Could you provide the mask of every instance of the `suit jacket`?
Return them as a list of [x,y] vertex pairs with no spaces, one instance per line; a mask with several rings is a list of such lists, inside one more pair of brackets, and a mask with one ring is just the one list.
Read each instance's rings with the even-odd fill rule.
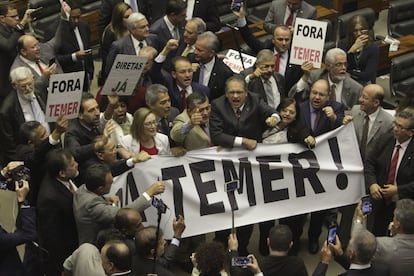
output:
[[0,225],[0,275],[27,276],[31,275],[38,276],[42,275],[29,270],[31,269],[26,262],[27,259],[33,256],[29,256],[30,251],[28,246],[26,247],[26,251],[23,264],[20,259],[16,247],[17,245],[28,244],[32,241],[35,241],[37,237],[36,228],[36,217],[34,208],[23,208],[19,210],[19,215],[22,224],[21,228],[12,233],[7,233]]
[[78,235],[73,212],[73,195],[67,187],[56,179],[46,176],[43,180],[38,198],[37,208],[39,223],[39,233],[41,244],[45,249],[49,251],[49,266],[55,273],[60,272],[64,261],[78,246]]
[[208,134],[198,125],[192,127],[188,133],[182,133],[181,130],[182,126],[190,120],[187,110],[185,110],[176,117],[173,123],[173,127],[171,130],[171,138],[178,144],[183,146],[187,151],[198,149],[206,148],[210,146],[210,138]]
[[[118,53],[119,54],[132,55],[136,55],[136,53],[131,36],[132,35],[128,35],[112,43],[108,56],[106,58],[105,76],[109,76],[108,75],[112,67],[114,61]],[[145,40],[149,47],[150,46],[151,46],[155,48],[159,51],[161,50],[159,42],[156,35],[150,34]],[[161,46],[164,47],[164,45]]]
[[194,8],[192,17],[198,17],[203,19],[206,24],[206,31],[210,31],[215,32],[219,31],[222,25],[219,18],[218,5],[216,0],[196,0],[198,1],[194,1]]
[[86,128],[80,123],[78,118],[70,120],[69,126],[65,134],[64,147],[70,150],[77,162],[81,164],[93,156],[94,156],[94,140],[98,135],[98,134]]
[[[163,48],[169,40],[173,38],[169,29],[164,19],[164,17],[162,17],[153,22],[150,26],[150,32],[158,37],[160,45],[162,45]],[[184,44],[183,37],[184,33],[185,21],[181,22],[179,25],[175,27],[178,28],[179,34],[180,35],[179,44]],[[171,51],[174,52],[175,54],[175,51]],[[172,54],[171,52],[170,55]]]
[[[394,118],[381,107],[379,107],[379,111],[377,116],[372,126],[371,130],[368,134],[366,148],[366,155],[369,155],[369,152],[371,152],[377,143],[383,138],[385,134],[392,132],[392,125]],[[351,111],[352,116],[358,142],[361,148],[361,143],[366,113],[360,110],[360,105],[354,105]],[[365,156],[362,157],[365,159]]]
[[[166,249],[164,254],[161,258],[157,258],[155,270],[157,275],[162,276],[172,276],[176,275],[171,271],[170,265],[174,262],[179,247],[175,245],[170,243]],[[148,273],[152,273],[153,263],[153,259],[147,259],[139,255],[134,255],[132,258],[133,267],[132,272],[133,270],[134,275],[147,275]]]
[[331,106],[336,114],[337,118],[335,121],[331,121],[321,109],[321,113],[319,121],[316,129],[312,131],[310,102],[308,100],[300,103],[300,119],[301,123],[307,127],[313,136],[318,136],[325,133],[330,131],[342,125],[344,114],[344,105],[338,102],[332,101],[328,101],[325,106]]
[[[2,103],[0,107],[0,137],[2,142],[1,146],[4,157],[6,163],[16,158],[16,149],[19,138],[19,133],[20,127],[25,121],[24,115],[16,91],[12,91],[6,98]],[[45,107],[47,100],[47,83],[39,82],[35,84],[34,93],[41,108],[45,111]]]
[[256,94],[248,93],[239,119],[236,118],[235,112],[228,101],[225,95],[213,101],[212,102],[210,118],[210,134],[211,140],[214,145],[218,145],[229,148],[233,147],[235,137],[244,137],[255,140],[258,142],[262,142],[262,134],[266,126],[265,120],[276,111],[269,106]]
[[[73,200],[73,210],[78,231],[79,239],[79,244],[86,243],[84,242],[94,243],[99,231],[105,229],[110,228],[114,221],[116,214],[119,209],[119,207],[108,205],[104,198],[88,190],[84,184],[75,192]],[[123,207],[128,208],[132,208],[142,212],[152,204],[144,196],[140,196],[129,204]]]
[[[341,99],[336,101],[343,103],[345,107],[345,110],[349,110],[356,104],[358,104],[358,100],[361,94],[363,89],[362,85],[355,81],[351,77],[347,76],[343,81],[343,85]],[[308,98],[310,93],[310,88],[312,83],[319,79],[324,79],[328,81],[328,70],[312,70],[308,83],[304,90],[300,91],[297,91],[296,86],[297,85],[293,86],[289,92],[289,96],[292,97],[297,93],[301,93],[303,99]]]
[[[164,134],[158,132],[154,137],[155,145],[158,150],[158,155],[167,155],[171,154],[171,153],[168,136]],[[139,141],[138,141],[129,134],[130,135],[123,136],[120,141],[120,144],[128,151],[132,154],[135,155],[139,153],[140,149],[140,145]]]
[[[339,274],[339,276],[387,276],[391,275],[388,268],[380,265],[371,265],[371,267],[364,269],[359,270],[355,269],[350,269],[348,270],[344,273]],[[328,264],[325,264],[321,262],[319,262],[312,275],[315,276],[325,276],[328,268]]]
[[[225,88],[225,83],[228,78],[234,75],[231,69],[220,59],[216,56],[208,84],[208,86],[210,89],[210,97],[208,97],[212,100],[217,98],[224,94]],[[193,82],[199,82],[199,77],[200,71],[199,69],[194,73],[193,78]]]
[[[165,80],[168,91],[171,101],[171,106],[175,107],[176,108],[181,112],[183,111],[183,107],[181,105],[181,93],[174,78],[173,79],[169,73],[165,74]],[[205,94],[210,100],[211,96],[209,88],[194,81],[191,84],[191,85],[193,92],[199,92]]]
[[0,91],[0,100],[4,99],[11,89],[11,84],[9,78],[10,69],[13,62],[17,54],[17,41],[20,36],[24,34],[24,31],[19,31],[16,29],[7,27],[6,25],[0,24],[0,61],[1,59],[0,68],[0,87],[3,87]]
[[[376,43],[371,43],[365,46],[361,52],[357,54],[353,53],[347,53],[347,63],[348,63],[347,70],[351,75],[353,79],[364,85],[369,82],[376,83],[376,71],[378,66],[379,58],[379,47]],[[342,49],[346,52],[351,48],[346,45],[346,39],[345,39],[338,42],[338,47]]]
[[[72,61],[72,54],[80,50],[74,30],[69,22],[65,20],[61,20],[62,28],[62,32],[60,32],[60,42],[56,47],[56,57],[65,73],[81,71],[85,71],[87,74],[87,81],[92,80],[94,73],[94,66],[93,61],[92,54],[87,56],[82,62],[82,60]],[[90,49],[90,29],[88,24],[81,21],[78,26],[79,31],[83,45],[84,50]]]
[[[396,141],[391,131],[388,135],[383,135],[380,141],[367,157],[367,159],[364,165],[365,179],[366,187],[369,188],[372,184],[376,183],[382,186],[388,183],[387,182],[388,174]],[[414,163],[413,159],[414,153],[414,138],[408,145],[398,168],[396,179],[396,184],[398,187],[398,193],[399,199],[408,198],[414,199]]]
[[[265,19],[264,30],[272,35],[274,30],[277,25],[285,25],[284,18],[287,5],[287,0],[274,0],[271,5]],[[317,18],[316,8],[304,1],[303,0],[297,12],[296,17],[308,19],[312,19],[316,20]]]
[[[269,49],[274,52],[274,46],[271,40],[268,40],[263,42],[256,38],[252,33],[252,32],[247,25],[239,28],[241,36],[246,43],[256,54],[260,51],[264,49]],[[285,91],[289,91],[294,84],[296,84],[303,74],[302,70],[300,66],[287,63],[284,76],[285,80]],[[288,59],[289,61],[289,56]]]

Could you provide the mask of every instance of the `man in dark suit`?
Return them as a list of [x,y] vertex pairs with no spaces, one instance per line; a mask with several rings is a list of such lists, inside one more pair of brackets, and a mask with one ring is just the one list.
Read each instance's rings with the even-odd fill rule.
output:
[[127,245],[124,241],[117,240],[113,240],[105,243],[101,250],[101,254],[102,266],[104,268],[106,275],[117,275],[132,276],[134,275],[131,270],[132,266],[132,255]]
[[[274,109],[264,103],[264,101],[257,95],[253,93],[248,93],[243,78],[239,76],[232,76],[226,82],[225,95],[222,96],[212,101],[210,120],[210,134],[211,140],[214,145],[230,148],[235,147],[243,147],[249,150],[254,150],[258,142],[262,142],[262,134],[267,126],[274,127],[280,119],[279,115],[275,113]],[[239,253],[243,256],[247,256],[247,247],[253,227],[253,225],[249,225],[238,228],[239,244]],[[227,242],[228,231],[216,232],[216,239],[223,242]],[[267,236],[262,240],[266,240],[270,226],[268,229],[262,229],[261,234]]]
[[73,2],[68,20],[62,19],[61,22],[61,27],[60,38],[58,38],[59,43],[56,47],[56,57],[65,73],[83,71],[85,71],[83,90],[85,92],[89,90],[90,82],[92,81],[94,72],[94,66],[92,56],[92,51],[90,48],[90,29],[87,23],[80,21],[81,13],[81,9],[79,5]]
[[216,99],[224,94],[225,84],[226,80],[233,75],[233,73],[230,68],[220,59],[215,55],[219,49],[219,41],[216,35],[210,31],[199,35],[195,45],[195,52],[194,52],[196,61],[200,63],[196,72],[195,72],[193,77],[194,81],[210,88],[210,99]]
[[191,62],[185,57],[178,56],[173,58],[172,63],[172,67],[171,75],[166,75],[166,82],[171,101],[171,105],[177,108],[181,113],[186,107],[186,98],[194,92],[200,92],[204,94],[210,99],[210,89],[203,85],[193,81],[193,74]]
[[35,120],[40,122],[45,127],[47,132],[49,132],[50,128],[49,124],[45,122],[45,116],[44,112],[47,99],[47,83],[42,82],[35,84],[33,76],[30,70],[26,67],[19,67],[11,71],[10,76],[15,91],[9,94],[6,99],[2,102],[0,109],[0,116],[1,120],[0,129],[0,135],[2,143],[2,149],[6,163],[15,159],[17,142],[19,139],[19,130],[21,125],[25,122]]
[[293,28],[295,19],[298,17],[301,18],[312,19],[317,20],[317,13],[315,7],[302,0],[276,0],[272,2],[265,20],[264,28],[269,34],[273,34],[274,28],[278,25],[286,25],[291,28]]
[[248,26],[244,13],[244,7],[241,7],[240,12],[234,11],[233,12],[238,18],[238,22],[237,24],[240,29],[240,34],[248,46],[256,53],[263,49],[269,49],[274,52],[275,70],[285,78],[285,90],[289,91],[294,84],[302,77],[302,71],[300,67],[301,66],[289,64],[289,59],[292,33],[286,25],[281,25],[276,28],[273,33],[273,37],[271,41],[269,40],[262,42],[254,37]]
[[61,149],[52,150],[48,155],[47,164],[48,174],[43,180],[38,198],[37,207],[39,222],[39,233],[41,244],[49,253],[49,258],[47,262],[47,269],[46,275],[60,275],[63,265],[64,260],[78,247],[78,237],[76,225],[73,213],[73,208],[72,204],[73,198],[73,194],[77,189],[72,181],[78,174],[78,164],[69,151]]
[[2,87],[0,94],[0,101],[2,101],[11,90],[11,84],[9,78],[9,74],[11,66],[17,54],[17,44],[18,38],[24,34],[24,28],[27,23],[31,20],[30,15],[35,9],[27,9],[22,20],[20,22],[18,13],[16,8],[9,4],[2,4],[0,7],[0,60],[2,61],[0,64],[0,87]]
[[[376,251],[377,246],[377,242],[373,234],[366,230],[361,230],[357,232],[354,232],[347,248],[347,255],[342,250],[340,242],[338,238],[336,238],[336,244],[327,244],[325,241],[321,250],[320,255],[321,260],[313,273],[314,276],[325,276],[328,268],[328,265],[332,257],[332,251],[335,251],[335,260],[347,270],[345,273],[339,274],[339,276],[389,276],[390,274],[389,268],[383,265],[370,263]],[[343,254],[336,255],[339,251]]]
[[187,0],[187,18],[193,18],[198,17],[202,19],[206,24],[206,30],[209,31],[215,32],[219,31],[222,25],[219,18],[218,5],[216,0],[199,0],[193,1],[193,5],[189,5]]
[[283,76],[278,73],[274,71],[275,64],[274,63],[274,57],[273,52],[267,49],[263,49],[258,53],[255,65],[255,67],[247,69],[241,72],[242,75],[247,75],[245,79],[249,91],[259,94],[266,103],[270,106],[275,109],[277,108],[281,101],[285,96],[284,84],[284,80]]
[[109,53],[107,57],[107,61],[105,71],[105,75],[108,75],[112,67],[114,61],[117,55],[118,54],[135,55],[139,55],[142,48],[146,46],[151,46],[159,51],[165,46],[160,44],[155,34],[149,34],[149,24],[146,18],[143,14],[139,13],[132,13],[127,20],[127,27],[130,33],[130,35],[124,37],[112,43]]
[[[317,81],[312,85],[309,100],[305,101],[300,104],[300,120],[303,125],[308,128],[311,133],[315,137],[339,127],[342,123],[344,116],[344,108],[343,104],[329,100],[329,88],[326,80],[321,79]],[[319,248],[319,242],[318,240],[322,230],[321,228],[326,217],[329,224],[336,220],[336,211],[332,210],[323,210],[314,212],[311,215],[311,219],[308,234],[309,241],[308,245],[309,253],[316,254]],[[283,223],[289,225],[293,233],[293,239],[295,246],[299,246],[303,226],[306,215],[299,215],[283,219]]]
[[366,186],[370,193],[373,200],[373,206],[372,210],[374,219],[373,233],[377,236],[381,236],[386,235],[388,225],[392,220],[396,200],[406,198],[414,199],[414,164],[413,160],[414,148],[414,142],[412,138],[414,134],[414,114],[412,110],[407,109],[397,113],[395,118],[393,134],[385,135],[377,146],[368,156],[364,165],[365,179]]
[[166,7],[166,15],[152,23],[150,27],[150,33],[157,35],[162,46],[166,45],[167,41],[173,38],[183,45],[183,37],[186,15],[186,2],[179,0],[168,0]]
[[292,87],[288,94],[292,97],[299,97],[294,94],[300,94],[301,99],[306,99],[310,93],[309,88],[312,83],[319,79],[324,79],[329,82],[330,99],[344,104],[346,110],[352,109],[353,105],[357,104],[362,91],[363,86],[351,78],[347,72],[347,57],[345,52],[341,49],[337,48],[333,48],[328,51],[325,56],[325,62],[326,68],[324,69],[313,70],[313,64],[310,62],[304,62],[301,67],[304,72],[302,78],[298,81],[296,85]]

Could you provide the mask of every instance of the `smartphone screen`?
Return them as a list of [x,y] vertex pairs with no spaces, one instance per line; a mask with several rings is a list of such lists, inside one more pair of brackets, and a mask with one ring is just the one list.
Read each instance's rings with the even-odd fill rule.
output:
[[362,211],[363,215],[369,214],[371,212],[371,208],[370,197],[368,194],[367,196],[365,196],[361,198],[362,204]]
[[233,257],[232,260],[232,266],[245,266],[251,263],[251,259],[248,257]]
[[240,11],[242,1],[240,0],[234,0],[232,4],[231,9],[235,11]]
[[329,227],[328,232],[327,242],[333,244],[335,244],[336,240],[337,225],[336,227],[336,225],[334,226]]
[[49,66],[53,65],[55,62],[55,58],[53,58],[49,60]]

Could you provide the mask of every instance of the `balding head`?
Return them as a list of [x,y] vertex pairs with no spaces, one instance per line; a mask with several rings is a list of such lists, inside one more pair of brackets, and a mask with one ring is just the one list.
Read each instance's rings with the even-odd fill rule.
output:
[[143,228],[142,222],[142,218],[140,214],[137,210],[129,208],[120,208],[116,215],[114,226],[119,230],[125,235],[128,237],[134,237],[137,231]]
[[27,34],[22,36],[18,39],[18,50],[20,55],[29,60],[35,62],[39,61],[41,57],[40,43],[39,42],[33,35]]
[[360,109],[366,113],[368,115],[374,113],[378,108],[381,104],[384,98],[384,90],[380,85],[376,84],[369,84],[365,86],[359,99]]

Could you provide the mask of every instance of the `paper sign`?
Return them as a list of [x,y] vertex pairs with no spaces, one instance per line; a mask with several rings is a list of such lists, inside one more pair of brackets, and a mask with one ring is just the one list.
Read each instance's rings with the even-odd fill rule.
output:
[[323,57],[323,52],[326,35],[327,26],[327,22],[320,21],[300,18],[296,18],[295,23],[293,37],[291,47],[290,60],[290,64],[302,65],[305,61],[309,61],[313,63],[314,68],[320,68],[322,63]]
[[255,63],[257,58],[243,53],[242,52],[242,56],[244,65],[244,69],[241,61],[239,52],[231,49],[229,49],[226,55],[226,57],[223,61],[234,73],[238,74],[245,69],[252,67]]
[[144,57],[140,57],[131,55],[126,55],[118,54],[113,64],[110,72],[108,77],[102,90],[102,95],[112,95],[127,96],[132,95],[137,84],[141,76],[143,70],[148,58]]

